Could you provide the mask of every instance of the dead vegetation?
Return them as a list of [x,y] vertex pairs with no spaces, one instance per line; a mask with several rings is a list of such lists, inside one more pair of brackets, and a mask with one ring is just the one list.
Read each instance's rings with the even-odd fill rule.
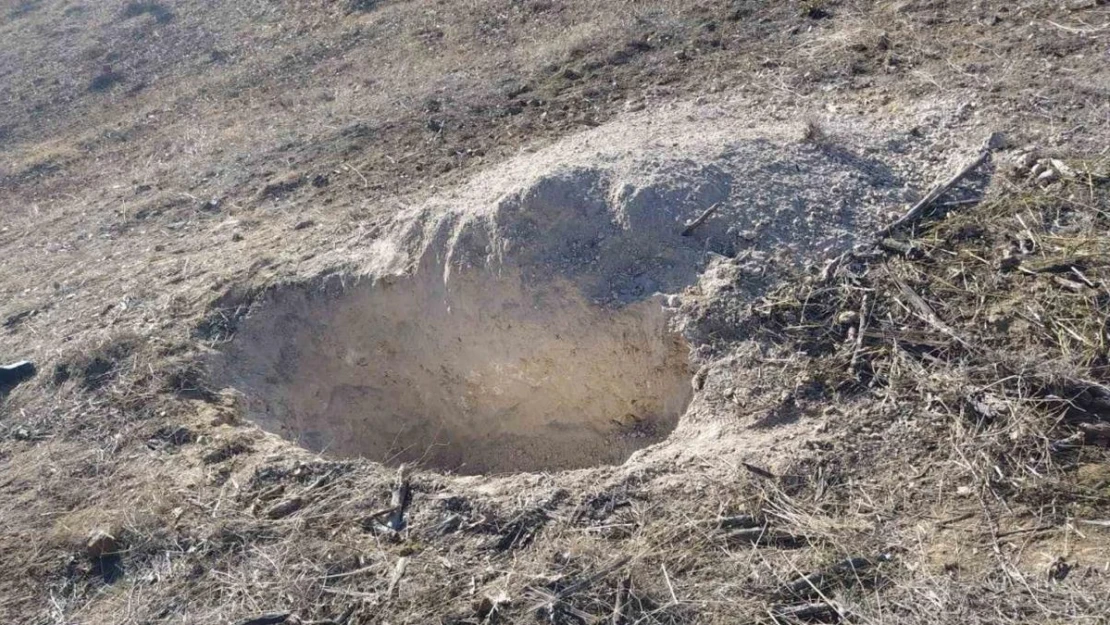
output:
[[[361,461],[337,462],[285,457],[289,449],[235,427],[235,398],[187,399],[197,418],[118,421],[100,454],[42,460],[94,495],[79,508],[104,512],[62,517],[63,534],[34,538],[36,557],[16,560],[20,579],[8,578],[3,609],[47,623],[60,618],[94,623],[126,612],[137,621],[253,623],[513,622],[637,624],[859,622],[1098,622],[1108,608],[1105,535],[1110,513],[1106,348],[1110,301],[1110,223],[1103,163],[1069,162],[1081,176],[1042,188],[1023,175],[979,205],[944,206],[879,246],[856,249],[834,267],[817,268],[755,303],[736,300],[735,335],[709,346],[721,355],[743,342],[758,343],[778,378],[806,380],[789,400],[803,417],[820,416],[827,424],[804,458],[777,471],[746,464],[682,469],[678,481],[664,473],[592,473],[589,482],[523,476],[490,482],[498,497],[431,473],[393,473]],[[202,467],[194,478],[164,476],[160,494],[120,490],[111,466],[167,472],[186,466]],[[50,509],[73,492],[44,482],[35,496],[35,510]],[[152,384],[139,367],[122,370],[136,390]],[[131,439],[159,461],[133,465]],[[10,476],[6,519],[23,499]]]
[[964,116],[1003,111],[1026,138],[1069,154],[1077,144],[1103,148],[1105,2],[797,2],[621,3],[609,15],[618,26],[594,27],[595,4],[575,2],[472,3],[464,7],[366,1],[296,3],[83,3],[23,0],[7,7],[0,71],[5,94],[0,191],[10,211],[3,226],[6,354],[34,349],[48,367],[0,404],[0,621],[16,623],[614,623],[1103,623],[1107,615],[1110,509],[1107,358],[1110,256],[1105,154],[1032,171],[1030,166],[982,204],[941,197],[940,212],[754,302],[719,299],[689,304],[709,331],[699,356],[710,362],[749,342],[759,356],[731,361],[735,377],[782,381],[772,418],[821,420],[821,433],[793,466],[771,470],[710,457],[670,470],[501,478],[477,485],[422,472],[412,477],[409,506],[396,505],[397,475],[365,462],[322,462],[244,428],[238,398],[206,388],[186,339],[224,340],[235,331],[240,305],[229,301],[203,325],[192,324],[229,279],[218,268],[261,284],[337,242],[290,236],[309,206],[326,226],[332,212],[369,243],[389,221],[400,194],[449,184],[463,173],[617,115],[721,90],[746,89],[755,103],[793,121],[801,110],[899,112],[911,102],[969,97]]

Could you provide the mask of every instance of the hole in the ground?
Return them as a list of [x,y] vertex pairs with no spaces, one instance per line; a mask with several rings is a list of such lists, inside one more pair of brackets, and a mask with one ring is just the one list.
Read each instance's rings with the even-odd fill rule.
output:
[[[357,284],[349,278],[272,289],[240,320],[237,312],[206,325],[207,330],[234,329],[237,335],[214,361],[213,380],[242,390],[251,400],[251,414],[260,425],[316,450],[389,462],[409,462],[460,473],[554,470],[618,463],[672,431],[691,398],[686,345],[668,330],[668,316],[655,293],[676,293],[690,286],[753,297],[767,288],[777,268],[847,247],[870,218],[872,204],[889,206],[903,189],[890,166],[852,152],[782,142],[753,135],[721,146],[690,142],[692,160],[663,154],[649,132],[643,158],[626,156],[628,134],[618,134],[612,151],[594,154],[583,143],[566,154],[581,165],[562,165],[561,151],[520,158],[397,218],[395,227],[352,257],[370,278]],[[710,323],[690,336],[715,341]],[[739,314],[725,308],[719,317],[727,323]]]
[[664,438],[674,429],[691,396],[687,346],[667,329],[666,313],[657,296],[617,306],[592,305],[570,281],[549,275],[547,284],[526,286],[519,272],[476,270],[450,276],[422,274],[387,281],[286,286],[270,292],[242,323],[218,366],[220,378],[248,395],[252,416],[261,426],[314,450],[340,456],[359,456],[390,463],[407,462],[464,474],[568,469],[623,462],[635,451]]

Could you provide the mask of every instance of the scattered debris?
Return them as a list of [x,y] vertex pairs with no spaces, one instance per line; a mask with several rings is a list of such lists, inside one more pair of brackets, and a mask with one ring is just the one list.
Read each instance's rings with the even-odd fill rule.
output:
[[25,321],[36,316],[40,313],[40,310],[36,308],[20,311],[10,315],[3,321],[2,326],[9,331],[13,331]]
[[709,207],[696,218],[684,227],[681,233],[682,236],[687,237],[693,234],[693,233],[698,227],[706,222],[720,207],[720,203],[716,203]]
[[628,603],[631,589],[631,575],[626,575],[622,580],[619,587],[617,596],[614,602],[613,610],[610,621],[612,625],[623,625],[625,622],[625,613],[628,607]]
[[774,480],[779,478],[774,473],[762,468],[746,462],[741,462],[741,466],[753,474],[761,478]]
[[269,182],[258,192],[258,200],[277,199],[301,187],[305,182],[305,178],[300,173],[292,172],[283,176],[275,178]]
[[512,604],[511,598],[503,591],[493,595],[484,595],[473,608],[475,614],[482,622],[487,623],[496,622],[500,612]]
[[1055,581],[1062,581],[1067,578],[1073,567],[1065,558],[1059,557],[1050,567],[1048,573],[1049,578]]
[[825,603],[809,603],[805,604],[775,607],[772,611],[772,615],[779,623],[778,619],[789,619],[794,621],[811,622],[832,623],[839,622],[843,616],[842,612],[832,605]]
[[810,543],[804,536],[776,530],[763,526],[741,529],[723,534],[726,543],[733,545],[773,546],[785,549],[797,549]]
[[214,450],[208,453],[202,457],[202,461],[206,464],[215,464],[223,462],[237,455],[253,451],[251,446],[247,441],[235,439],[224,443]]
[[767,526],[766,520],[749,514],[741,514],[712,520],[710,524],[714,525],[719,529],[723,530],[740,529],[747,529]]
[[528,592],[542,601],[528,611],[546,614],[550,622],[557,622],[556,616],[564,606],[560,605],[574,594],[584,590],[600,580],[629,564],[633,559],[629,556],[622,556],[600,569],[596,572],[553,592],[549,590],[532,587],[528,588]]
[[550,521],[550,517],[546,511],[541,508],[534,508],[519,514],[500,531],[500,535],[497,539],[486,545],[487,549],[498,551],[507,551],[512,549],[524,547],[531,543],[542,528]]
[[91,534],[85,545],[85,553],[93,565],[95,573],[106,583],[111,584],[120,578],[124,573],[122,554],[124,547],[114,535],[102,530],[97,530]]
[[860,557],[849,558],[821,571],[802,576],[786,584],[774,594],[779,598],[807,598],[817,596],[825,596],[834,585],[851,585],[857,583],[861,574],[876,566],[880,563],[887,562],[893,559],[887,553],[872,558]]
[[434,533],[441,536],[453,533],[459,530],[462,524],[463,518],[460,514],[450,513],[436,526]]
[[183,425],[168,425],[160,428],[155,432],[147,442],[148,448],[155,449],[163,449],[180,446],[196,442],[197,436],[191,429]]

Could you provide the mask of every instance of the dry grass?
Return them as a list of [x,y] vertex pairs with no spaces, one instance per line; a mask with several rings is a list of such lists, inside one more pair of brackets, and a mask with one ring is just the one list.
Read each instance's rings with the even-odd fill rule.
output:
[[[1110,275],[1106,182],[1090,178],[1041,190],[1022,183],[977,206],[962,206],[901,236],[916,252],[859,251],[833,272],[816,271],[750,306],[742,329],[776,358],[782,377],[809,379],[809,390],[793,399],[802,412],[817,411],[829,424],[809,455],[778,474],[725,461],[675,473],[590,472],[581,478],[507,477],[476,485],[418,473],[404,531],[387,529],[379,512],[388,509],[396,475],[372,464],[313,460],[236,423],[241,409],[231,397],[165,399],[166,380],[190,380],[178,367],[151,378],[150,349],[125,350],[106,397],[141,410],[91,429],[76,412],[42,429],[46,436],[96,441],[9,464],[7,480],[37,480],[36,491],[8,499],[4,517],[25,528],[21,506],[32,500],[33,514],[62,514],[49,535],[23,531],[36,549],[14,561],[34,587],[8,580],[5,609],[40,622],[238,622],[267,613],[289,614],[286,622],[600,623],[987,622],[1099,622],[1107,609],[1105,529],[1096,523],[1110,519],[1106,440],[1096,434],[1108,421],[1098,389],[1108,382],[1105,368]],[[112,559],[90,556],[86,539],[96,532],[109,533],[118,545]],[[158,405],[179,416],[157,419]]]
[[[964,206],[901,237],[912,251],[860,253],[829,276],[800,279],[755,304],[736,301],[726,322],[736,333],[717,350],[755,341],[767,357],[760,374],[804,382],[790,402],[826,427],[804,460],[772,478],[716,459],[667,471],[499,478],[478,484],[419,474],[406,530],[392,533],[367,517],[389,504],[394,473],[368,464],[319,461],[244,426],[235,399],[204,390],[189,329],[229,280],[266,284],[343,238],[295,239],[285,223],[340,215],[336,231],[376,237],[404,194],[428,192],[519,151],[603,121],[632,101],[663,103],[719,87],[748,89],[765,106],[896,110],[908,102],[970,97],[1040,140],[1102,145],[1102,31],[1081,35],[1054,26],[1105,23],[1105,4],[1074,11],[1041,2],[618,3],[603,15],[587,2],[306,2],[166,3],[172,19],[151,3],[27,1],[5,8],[0,193],[9,212],[0,239],[8,256],[0,275],[6,315],[40,310],[0,335],[3,349],[78,372],[56,387],[47,379],[18,389],[0,408],[0,621],[17,623],[235,623],[272,611],[316,623],[791,623],[790,606],[814,604],[813,618],[863,623],[1106,622],[1110,493],[1103,425],[1110,262],[1105,181],[1091,177],[1038,190],[1024,182],[979,206]],[[320,173],[328,186],[299,185],[275,203],[254,201],[269,180]],[[97,531],[113,535],[117,552],[91,554],[87,538]],[[118,77],[100,91],[88,89],[102,74]],[[200,209],[219,197],[219,212]]]

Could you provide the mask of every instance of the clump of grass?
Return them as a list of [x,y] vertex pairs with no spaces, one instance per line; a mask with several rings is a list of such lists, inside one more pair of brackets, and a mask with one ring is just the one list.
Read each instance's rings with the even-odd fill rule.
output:
[[800,140],[803,143],[816,146],[821,146],[827,144],[829,140],[829,136],[819,120],[811,117],[805,120],[802,127]]
[[130,334],[124,334],[91,349],[79,351],[71,354],[56,365],[53,374],[53,383],[58,386],[75,379],[84,390],[94,391],[107,385],[118,376],[127,359],[132,356],[140,344],[140,338]]

